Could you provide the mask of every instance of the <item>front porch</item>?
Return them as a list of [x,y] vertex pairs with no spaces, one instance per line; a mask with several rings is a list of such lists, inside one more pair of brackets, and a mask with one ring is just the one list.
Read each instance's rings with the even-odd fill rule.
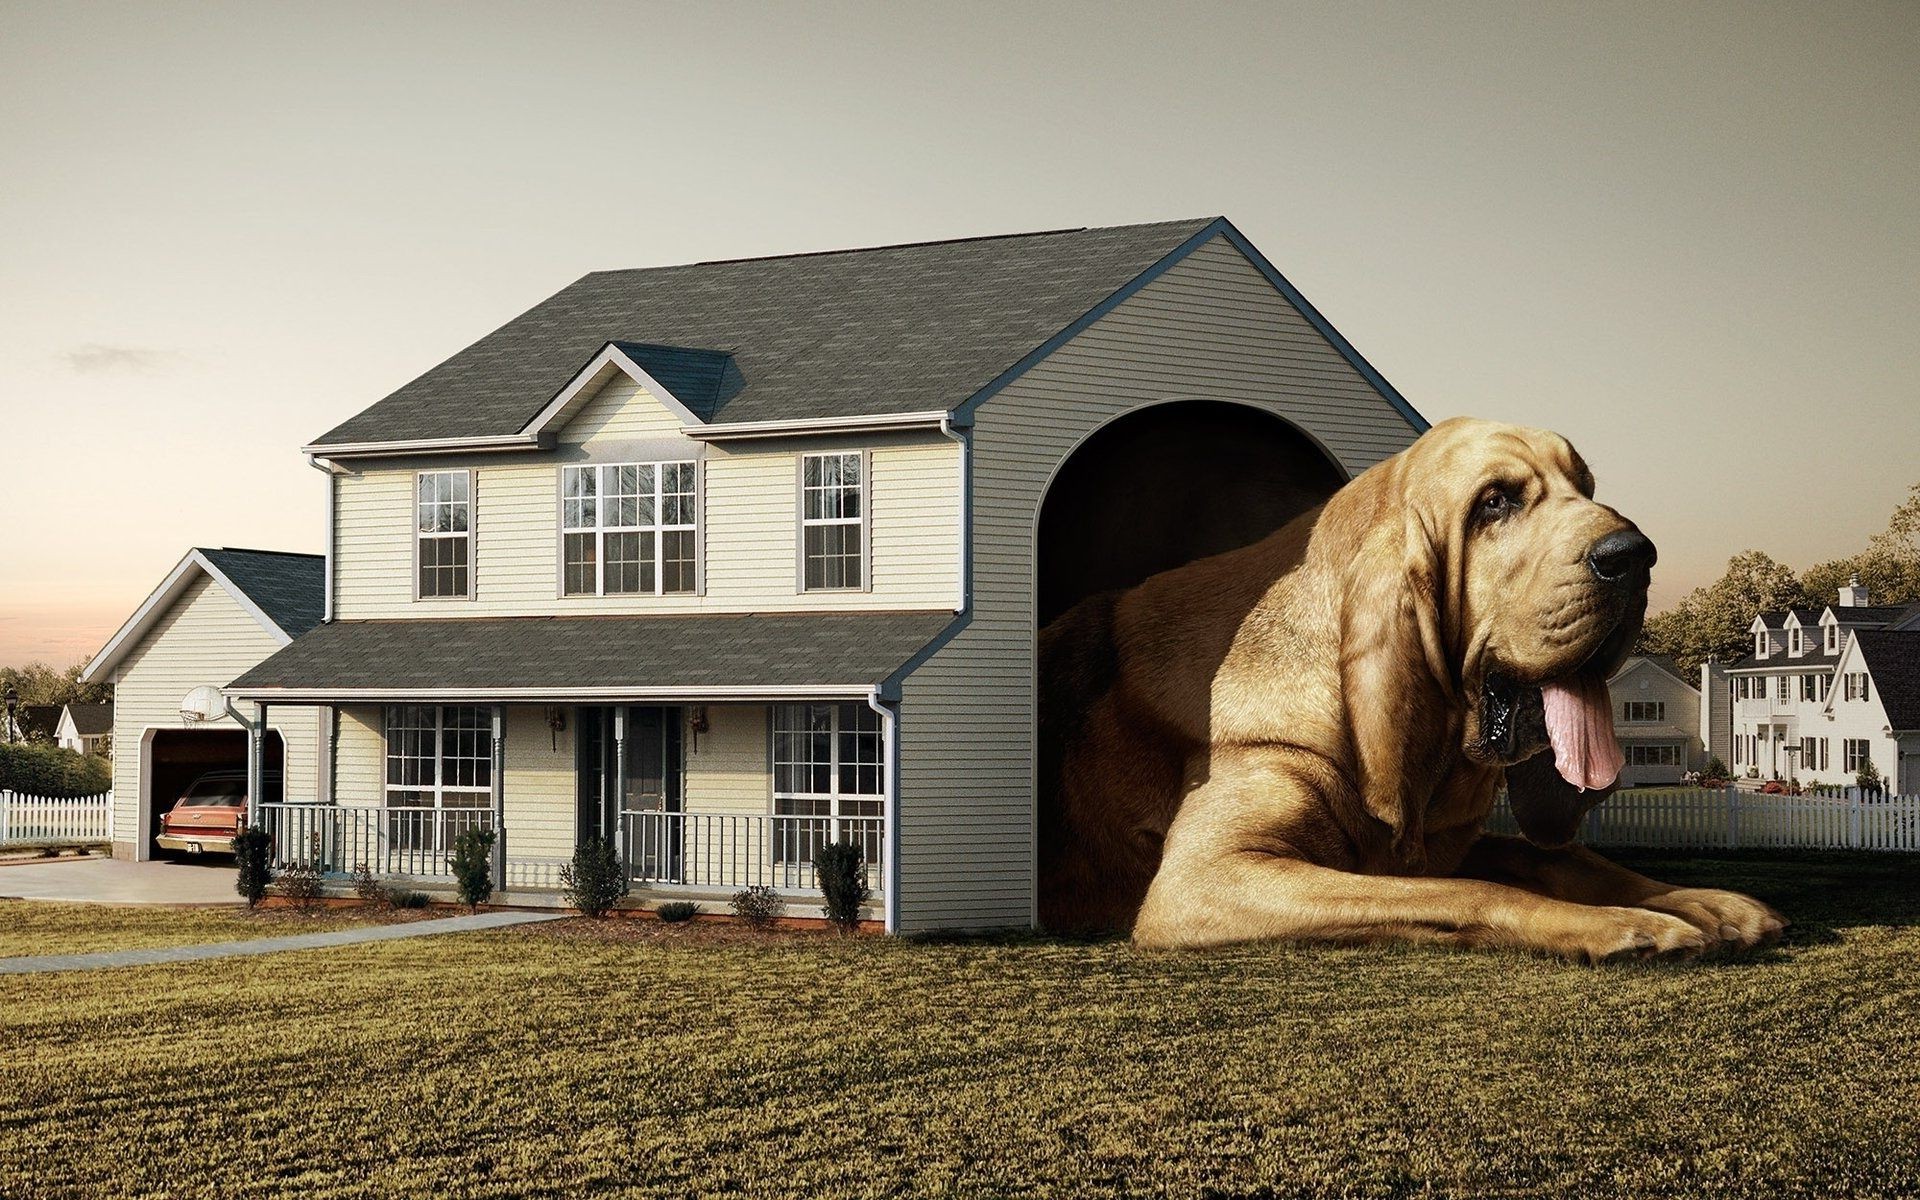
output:
[[342,705],[321,707],[322,726],[331,730],[329,785],[315,801],[259,802],[251,818],[272,835],[276,863],[314,866],[342,886],[364,867],[381,879],[430,890],[454,884],[448,861],[457,837],[471,828],[494,831],[494,888],[503,903],[559,905],[562,869],[586,838],[610,841],[637,906],[673,899],[700,900],[715,912],[739,889],[764,885],[798,903],[820,896],[812,859],[823,845],[850,841],[863,849],[877,919],[889,890],[892,715],[864,700],[825,699],[769,703],[537,705]]

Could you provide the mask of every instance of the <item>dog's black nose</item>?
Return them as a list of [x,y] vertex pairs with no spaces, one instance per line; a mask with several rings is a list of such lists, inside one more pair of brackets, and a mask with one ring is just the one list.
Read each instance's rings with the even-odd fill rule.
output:
[[1635,572],[1650,569],[1657,559],[1657,552],[1653,542],[1636,530],[1621,530],[1603,537],[1591,547],[1587,560],[1590,569],[1596,577],[1611,582],[1622,580]]

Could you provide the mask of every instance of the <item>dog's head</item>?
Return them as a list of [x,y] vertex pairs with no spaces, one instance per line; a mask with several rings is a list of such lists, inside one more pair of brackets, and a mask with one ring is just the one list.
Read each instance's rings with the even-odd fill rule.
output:
[[[1543,844],[1568,841],[1580,816],[1609,791],[1620,764],[1605,683],[1630,651],[1641,627],[1654,548],[1629,519],[1593,499],[1592,474],[1567,440],[1552,432],[1458,418],[1435,426],[1407,450],[1366,472],[1328,505],[1329,541],[1345,544],[1342,587],[1343,669],[1354,714],[1364,705],[1390,715],[1379,731],[1354,721],[1364,775],[1393,781],[1399,797],[1365,788],[1375,816],[1394,810],[1399,841],[1420,826],[1409,805],[1423,804],[1438,771],[1460,756],[1488,771],[1545,759],[1509,772],[1509,790],[1524,833]],[[1396,731],[1408,757],[1391,767]]]

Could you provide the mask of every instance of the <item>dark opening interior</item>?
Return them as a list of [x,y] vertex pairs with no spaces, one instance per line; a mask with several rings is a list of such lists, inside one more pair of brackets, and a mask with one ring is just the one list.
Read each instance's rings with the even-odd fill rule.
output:
[[[160,817],[196,779],[208,771],[219,770],[246,771],[247,734],[237,729],[184,729],[155,731],[148,749],[147,793],[149,850],[155,858],[185,857],[152,845],[151,839],[160,833]],[[263,744],[264,802],[279,802],[284,798],[284,747],[279,733],[269,730]]]
[[1313,442],[1279,417],[1242,405],[1188,400],[1155,406],[1121,417],[1089,437],[1060,468],[1044,500],[1038,530],[1038,623],[1041,628],[1087,595],[1132,586],[1150,576],[1200,558],[1251,544],[1332,495],[1347,477]]

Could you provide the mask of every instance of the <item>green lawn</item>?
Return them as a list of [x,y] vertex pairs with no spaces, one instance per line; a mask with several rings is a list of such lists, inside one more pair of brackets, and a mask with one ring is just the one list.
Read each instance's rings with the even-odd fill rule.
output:
[[1592,969],[1521,957],[1391,948],[1254,947],[1201,955],[1139,955],[1122,942],[916,942],[775,935],[751,941],[649,925],[636,940],[580,923],[89,975],[0,978],[0,1195],[564,1196],[595,1188],[635,1195],[1285,1196],[1290,1195],[1902,1195],[1920,1191],[1920,859],[1748,856],[1719,861],[1634,860],[1673,879],[1746,887],[1796,921],[1784,946],[1752,960]]

